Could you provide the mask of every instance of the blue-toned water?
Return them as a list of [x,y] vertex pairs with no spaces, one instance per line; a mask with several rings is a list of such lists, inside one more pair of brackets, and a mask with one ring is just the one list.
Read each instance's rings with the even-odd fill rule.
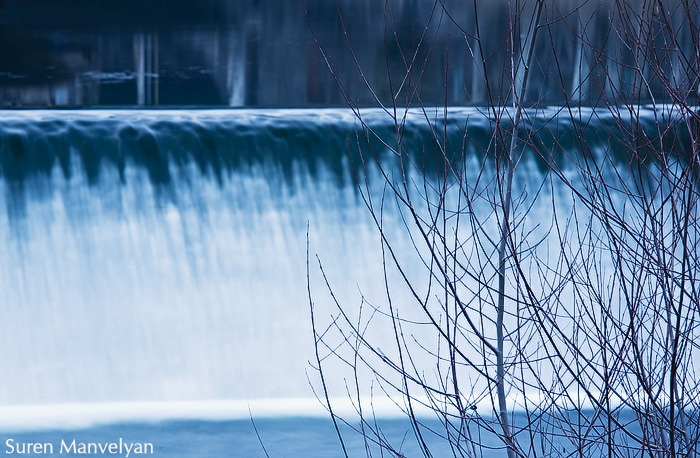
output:
[[[5,247],[0,284],[4,304],[1,356],[5,369],[0,391],[3,404],[161,400],[244,399],[274,397],[310,397],[306,372],[312,341],[306,294],[306,235],[308,227],[314,253],[341,261],[332,269],[358,281],[372,277],[373,254],[352,250],[376,241],[344,160],[344,134],[324,134],[324,120],[310,113],[233,113],[139,112],[29,112],[4,114],[2,137],[3,185],[2,239]],[[345,294],[357,294],[352,282],[345,287]],[[338,125],[348,134],[353,130],[341,120]]]
[[[204,458],[225,457],[265,457],[266,453],[271,457],[294,457],[327,458],[344,456],[334,428],[329,419],[308,417],[292,417],[288,418],[265,418],[252,421],[248,419],[221,421],[181,420],[150,423],[114,424],[74,430],[51,430],[39,432],[0,432],[0,448],[3,453],[16,452],[22,443],[41,443],[45,450],[53,450],[53,454],[69,457],[92,456],[101,456],[101,453],[93,454],[76,453],[81,444],[104,444],[113,443],[142,444],[145,452],[149,443],[154,451],[147,456],[162,457],[200,457]],[[421,456],[421,451],[417,445],[409,421],[396,420],[383,420],[381,427],[387,439],[401,445],[399,450],[407,456]],[[360,435],[351,433],[350,428],[344,427],[345,443],[350,456],[365,456],[366,444]],[[440,455],[449,454],[449,446],[432,437],[433,454]],[[127,456],[127,448],[123,445],[117,456]],[[439,431],[440,426],[436,421],[426,423]],[[378,452],[376,445],[368,444],[370,449]],[[142,456],[132,452],[137,449],[133,447],[129,456]],[[498,442],[492,441],[491,445],[498,448]],[[77,446],[72,447],[73,440]],[[47,442],[51,447],[44,446]]]
[[[174,6],[167,0],[133,1],[102,0],[99,5],[89,1],[7,0],[0,4],[0,25],[3,42],[0,52],[0,108],[179,106],[236,107],[346,107],[346,102],[318,47],[322,47],[353,104],[377,107],[376,97],[387,106],[414,104],[416,91],[427,106],[503,103],[513,88],[502,79],[512,71],[512,46],[507,40],[515,26],[512,5],[506,1],[466,3],[460,0],[371,2],[351,0],[290,2],[282,0],[181,0]],[[568,102],[599,106],[626,100],[636,103],[662,103],[674,101],[659,70],[673,69],[673,82],[686,95],[695,90],[693,63],[686,57],[695,55],[694,28],[700,14],[694,5],[676,0],[665,2],[667,18],[656,22],[657,10],[601,0],[585,2],[562,0],[547,3],[547,38],[536,46],[526,104],[563,104]],[[405,76],[407,55],[417,59],[403,85],[390,87],[388,73],[397,81]],[[653,38],[657,60],[643,59]],[[531,13],[532,5],[523,3],[523,19]],[[643,91],[637,78],[636,67],[644,78]],[[389,30],[396,39],[387,40]]]
[[[389,198],[382,205],[382,226],[406,271],[384,270],[380,237],[363,198],[386,194],[385,182],[401,178],[438,179],[441,153],[434,131],[447,152],[461,152],[465,172],[491,173],[487,152],[493,126],[478,108],[458,108],[446,119],[439,113],[409,112],[402,130],[406,155],[399,160],[391,149],[397,126],[383,110],[365,110],[363,126],[350,110],[29,111],[0,113],[0,191],[5,207],[0,213],[0,301],[0,403],[2,440],[59,443],[62,438],[95,443],[123,439],[153,443],[159,456],[264,456],[249,416],[253,416],[263,443],[271,456],[340,456],[339,443],[319,401],[307,282],[321,320],[338,313],[325,282],[329,283],[338,303],[352,307],[386,301],[386,286],[406,275],[420,287],[426,282],[424,266],[406,228],[405,216]],[[609,112],[581,109],[574,121],[555,108],[533,111],[525,129],[538,129],[541,141],[560,144],[559,153],[573,149],[578,125],[587,125],[586,138],[597,152],[598,133],[619,127]],[[523,194],[542,188],[553,164],[566,175],[567,154],[543,157],[530,150],[523,158],[515,184]],[[404,443],[407,457],[420,454],[409,425],[378,395],[375,409],[394,445]],[[553,198],[565,212],[567,189],[543,187],[529,210],[534,237],[546,232]],[[347,398],[343,361],[329,359],[324,362],[335,398]],[[648,130],[665,123],[669,113],[640,108],[637,127]],[[391,349],[394,337],[380,328],[367,327],[374,346]],[[393,292],[393,301],[411,318],[410,293]],[[364,453],[365,446],[359,435],[347,434],[353,457]],[[415,353],[416,363],[430,365],[431,353]],[[435,437],[436,457],[448,452],[446,444]],[[411,334],[416,340],[432,338],[418,327]],[[443,426],[427,415],[428,427],[438,432]],[[610,157],[628,160],[622,148]],[[478,411],[493,422],[493,411]]]
[[[126,455],[121,445],[136,442],[157,456],[343,456],[326,404],[330,396],[349,456],[506,456],[498,404],[505,403],[522,456],[682,454],[697,443],[697,364],[698,260],[697,200],[698,8],[694,2],[662,1],[652,8],[634,2],[405,0],[375,1],[283,0],[0,0],[0,109],[0,127],[0,448],[5,454]],[[59,448],[62,442],[92,445],[93,450]],[[512,183],[507,173],[509,158],[516,158]],[[505,370],[501,386],[493,375]]]
[[[179,419],[156,422],[136,422],[101,424],[83,428],[55,427],[37,431],[6,429],[0,432],[0,450],[9,455],[18,454],[19,450],[38,446],[42,454],[72,457],[113,455],[120,456],[193,457],[211,458],[218,457],[294,457],[327,458],[344,456],[336,431],[329,418],[311,416],[289,416],[285,417],[242,418],[230,420]],[[352,423],[339,425],[345,449],[351,457],[381,454],[378,443],[391,444],[392,455],[409,457],[423,456],[424,452],[417,439],[414,427],[406,418],[381,418],[364,425],[366,435],[360,434],[360,424]],[[538,420],[539,431],[533,433],[529,450],[534,454],[560,456],[578,452],[588,455],[599,455],[605,448],[604,424],[598,419],[582,449],[575,438],[561,433],[562,420],[545,417]],[[422,438],[432,456],[452,456],[453,450],[445,439],[445,425],[433,418],[418,418]],[[486,428],[471,427],[470,437],[478,444],[460,444],[468,453],[489,458],[505,455],[502,442]],[[617,449],[619,453],[634,454],[639,451],[634,442],[621,441]],[[581,419],[573,415],[566,421],[580,422],[583,427],[589,426],[585,418],[593,418],[593,413],[584,411]],[[100,446],[106,448],[113,444],[113,453],[86,453],[79,450],[99,450]],[[526,424],[527,418],[523,415],[514,415],[514,424]],[[618,414],[617,418],[624,423],[634,419],[630,414]],[[640,432],[633,426],[629,426],[628,431],[635,434]]]

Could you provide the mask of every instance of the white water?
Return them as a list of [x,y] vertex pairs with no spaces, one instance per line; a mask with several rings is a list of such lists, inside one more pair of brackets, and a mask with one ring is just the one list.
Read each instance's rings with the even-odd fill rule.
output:
[[[24,167],[19,182],[6,172],[2,192],[7,211],[0,213],[0,236],[4,249],[0,264],[0,406],[19,408],[11,417],[36,417],[37,409],[52,412],[47,406],[84,405],[96,412],[120,412],[113,420],[123,420],[123,412],[161,411],[154,405],[179,405],[167,415],[185,417],[204,403],[221,403],[223,416],[238,417],[243,405],[262,403],[261,411],[294,414],[319,408],[310,384],[318,390],[307,288],[307,227],[310,246],[311,287],[321,324],[336,312],[315,258],[318,254],[338,302],[353,311],[365,300],[365,321],[371,304],[386,304],[380,238],[353,183],[347,159],[340,159],[342,171],[332,170],[330,156],[345,157],[342,148],[354,141],[354,118],[348,110],[265,110],[261,111],[141,112],[30,112],[4,113],[3,145],[11,143],[9,135],[19,136],[28,150],[44,148],[40,121],[60,121],[86,135],[70,146],[70,180],[55,158],[48,174],[31,160],[18,161]],[[155,137],[161,148],[206,144],[212,131],[217,150],[196,166],[194,154],[179,164],[167,151],[159,150],[171,181],[165,184],[155,181],[148,166],[152,151],[123,151],[121,134],[127,126]],[[419,288],[426,278],[398,214],[387,204],[383,224],[398,256]],[[112,162],[99,160],[99,179],[92,183],[80,159],[81,148],[108,156],[101,148],[124,153],[123,178]],[[330,357],[324,361],[333,397],[344,397],[346,369],[341,361]],[[546,186],[541,205],[533,207],[529,219],[544,232],[552,216]],[[378,318],[370,329],[372,343],[390,354],[394,339]],[[523,162],[519,174],[531,194],[543,180],[532,161]],[[409,318],[413,302],[407,289],[391,288],[394,306]],[[458,114],[477,130],[488,124],[476,109],[462,109]],[[350,135],[346,141],[322,142],[329,130],[340,126]],[[245,156],[242,164],[228,169],[215,161],[230,154]],[[163,131],[160,122],[185,131],[178,139],[158,137]],[[69,407],[64,418],[103,418]],[[434,345],[432,333],[421,339],[421,326],[416,326],[411,336]],[[381,177],[370,177],[375,197],[381,194]],[[277,154],[280,148],[291,155],[291,170]],[[424,367],[432,368],[431,355],[422,349],[413,356],[429,358]],[[366,119],[381,124],[382,112],[374,111]],[[399,273],[389,268],[388,283],[397,284]],[[408,118],[420,121],[423,115],[415,111]],[[317,144],[326,145],[314,151],[303,150]],[[50,150],[57,140],[45,141]],[[556,116],[556,109],[541,116]],[[283,125],[288,131],[273,131]]]
[[[335,281],[335,292],[342,301],[358,302],[361,290],[369,297],[382,295],[382,283],[375,268],[380,261],[379,240],[347,174],[347,186],[340,186],[322,165],[314,178],[301,168],[288,180],[272,164],[260,163],[225,176],[221,185],[192,166],[176,170],[172,165],[173,187],[155,188],[144,169],[127,164],[123,185],[115,169],[103,164],[98,184],[88,184],[77,159],[72,157],[72,178],[66,181],[56,163],[50,176],[28,178],[19,197],[8,183],[1,189],[8,210],[0,213],[0,239],[4,248],[0,263],[0,405],[38,405],[86,403],[202,401],[303,398],[316,405],[307,374],[314,356],[307,292],[306,263],[307,224],[313,267],[315,253],[326,262],[327,275]],[[314,292],[327,290],[316,267],[312,271]],[[58,118],[62,115],[39,112],[30,116]],[[156,113],[155,118],[167,118],[168,113]]]

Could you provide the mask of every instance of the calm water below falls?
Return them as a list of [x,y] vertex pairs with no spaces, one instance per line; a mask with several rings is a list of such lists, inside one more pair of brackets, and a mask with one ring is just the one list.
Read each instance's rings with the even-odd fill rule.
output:
[[[183,458],[188,457],[257,457],[264,458],[266,453],[273,457],[339,458],[344,456],[331,422],[326,419],[302,417],[257,419],[254,424],[249,420],[217,421],[183,420],[147,423],[113,424],[75,430],[52,430],[37,432],[6,432],[1,435],[3,451],[8,452],[6,441],[9,437],[15,451],[25,442],[50,444],[54,454],[71,457],[87,456],[77,452],[79,444],[119,442],[120,437],[125,444],[153,444],[153,452],[150,456]],[[387,438],[402,445],[400,451],[406,456],[423,456],[414,439],[410,424],[404,420],[384,420],[380,425]],[[344,428],[346,446],[350,456],[365,456],[366,450],[364,440],[357,434],[352,434],[349,428]],[[450,448],[435,437],[428,437],[434,456],[450,456]],[[483,456],[504,456],[498,442],[488,437],[485,444],[495,448],[492,453]],[[427,426],[440,429],[440,425],[435,422],[426,422]],[[370,449],[378,454],[378,449],[370,445]],[[124,445],[122,450],[121,457],[126,455]],[[132,452],[128,456],[142,456]],[[88,456],[102,456],[97,453]],[[74,439],[76,446],[71,448]]]
[[[313,265],[320,259],[338,300],[343,304],[380,303],[385,296],[379,236],[358,191],[352,166],[357,164],[357,121],[347,110],[109,111],[4,111],[0,116],[0,166],[2,171],[0,229],[3,251],[0,261],[0,401],[2,440],[60,443],[60,439],[96,442],[119,439],[154,443],[160,456],[263,456],[263,452],[248,416],[254,415],[262,439],[273,456],[335,456],[340,454],[332,429],[314,397],[309,381],[317,382],[308,362],[314,358],[307,292],[307,236]],[[456,110],[446,130],[458,146],[468,119],[471,139],[488,141],[489,125],[475,110]],[[404,233],[401,215],[388,203],[383,223],[400,257],[414,254],[412,242]],[[323,278],[314,266],[310,279],[319,314],[326,316],[334,311]],[[432,141],[418,114],[410,117],[406,147],[416,149]],[[538,187],[546,173],[534,159],[523,164],[522,186]],[[392,124],[378,111],[367,111],[367,119],[379,135],[391,136]],[[412,438],[411,428],[400,420],[386,421],[387,435]],[[372,166],[361,175],[371,189],[382,191],[382,178]],[[374,142],[381,161],[391,164],[392,156]],[[365,446],[358,441],[350,446],[361,455]],[[421,269],[405,272],[420,281]],[[332,395],[345,395],[341,385]]]

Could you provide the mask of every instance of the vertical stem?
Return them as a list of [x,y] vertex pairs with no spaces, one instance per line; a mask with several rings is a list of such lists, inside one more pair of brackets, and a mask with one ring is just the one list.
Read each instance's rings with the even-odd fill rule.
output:
[[322,359],[319,353],[319,347],[322,341],[322,336],[319,335],[316,329],[316,320],[314,312],[314,305],[311,294],[310,279],[309,256],[309,224],[307,221],[306,248],[306,263],[307,291],[311,317],[312,332],[314,337],[314,347],[317,366],[322,385],[325,404],[327,408],[331,418],[345,458],[349,457],[342,435],[339,428],[337,417],[333,410],[329,395],[324,373],[322,366]]
[[[539,21],[543,5],[543,0],[537,0],[536,10],[527,32],[526,41],[517,66],[517,75],[513,83],[513,93],[516,110],[513,125],[513,131],[508,152],[508,165],[505,184],[506,190],[503,205],[503,218],[501,228],[501,236],[499,246],[499,269],[497,319],[496,323],[497,333],[497,394],[501,424],[508,448],[508,458],[515,458],[517,451],[514,438],[511,432],[506,403],[505,384],[504,337],[505,289],[506,242],[510,232],[510,219],[512,192],[512,185],[515,167],[517,162],[514,158],[518,144],[517,131],[521,120],[529,72],[534,50],[534,44],[539,26]],[[522,70],[522,78],[519,77]]]

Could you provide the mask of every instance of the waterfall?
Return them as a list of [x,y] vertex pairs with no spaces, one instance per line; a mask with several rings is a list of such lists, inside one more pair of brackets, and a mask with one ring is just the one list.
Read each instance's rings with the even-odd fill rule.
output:
[[[361,169],[358,148],[374,152],[389,172],[397,169],[390,139],[395,126],[381,110],[366,110],[364,118],[372,132],[367,138],[351,110],[322,110],[136,111],[47,111],[3,112],[0,127],[0,161],[4,210],[0,215],[0,235],[4,248],[0,261],[0,297],[4,305],[0,322],[1,405],[120,402],[189,401],[313,398],[307,374],[313,355],[306,277],[308,231],[312,289],[325,316],[335,312],[327,293],[326,278],[341,304],[380,303],[385,300],[380,238],[362,198],[363,185],[381,191],[384,181],[374,168]],[[469,135],[468,154],[475,156],[490,139],[491,123],[475,108],[453,109],[447,122],[448,144],[462,148],[464,135]],[[422,112],[408,114],[404,137],[407,150],[424,156],[435,141]],[[385,227],[401,256],[414,254],[413,242],[404,234],[401,215],[386,204]],[[538,113],[533,122],[557,122],[560,145],[567,137],[567,124],[554,109]],[[532,158],[533,173],[524,175],[535,187],[542,179],[542,163]],[[585,113],[592,136],[605,117],[590,110]],[[409,274],[420,280],[422,265]],[[326,279],[321,275],[317,259],[322,263]]]

